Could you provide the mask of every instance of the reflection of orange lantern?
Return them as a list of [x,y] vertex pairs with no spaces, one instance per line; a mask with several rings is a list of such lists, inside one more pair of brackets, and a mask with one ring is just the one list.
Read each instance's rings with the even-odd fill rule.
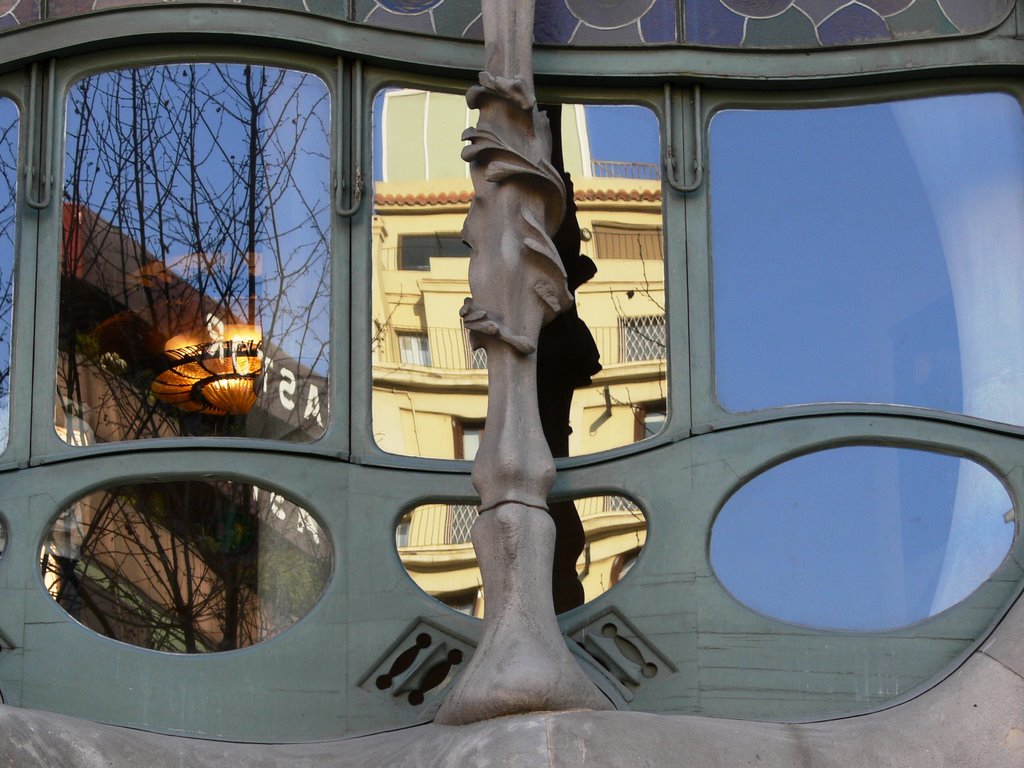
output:
[[227,325],[221,338],[214,341],[204,341],[188,335],[178,335],[168,340],[164,346],[165,355],[171,360],[168,369],[159,374],[152,383],[151,390],[158,399],[185,411],[206,413],[213,415],[245,415],[256,402],[255,383],[263,368],[261,329],[253,325]]

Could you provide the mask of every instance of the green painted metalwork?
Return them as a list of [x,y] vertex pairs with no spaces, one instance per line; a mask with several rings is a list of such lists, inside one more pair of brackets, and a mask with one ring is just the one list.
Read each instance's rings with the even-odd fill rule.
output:
[[[0,634],[11,647],[0,652],[0,687],[6,702],[150,729],[215,738],[290,741],[378,731],[431,719],[438,696],[416,705],[373,684],[425,632],[461,653],[475,645],[479,623],[431,600],[406,576],[394,550],[394,527],[405,510],[426,500],[473,497],[468,470],[453,462],[395,456],[376,449],[370,427],[369,287],[371,218],[368,205],[332,224],[334,304],[331,402],[337,404],[327,434],[313,445],[284,445],[270,441],[202,438],[71,448],[53,432],[53,390],[59,282],[60,205],[31,208],[21,189],[10,442],[0,457],[0,512],[8,532],[0,570]],[[983,586],[959,605],[925,621],[888,632],[850,633],[799,627],[759,615],[738,603],[720,585],[709,566],[709,530],[717,511],[740,485],[772,465],[807,452],[843,445],[892,445],[967,457],[995,471],[1018,506],[1024,498],[1023,430],[934,411],[866,404],[802,406],[740,414],[723,412],[714,398],[707,184],[686,195],[665,191],[667,292],[672,311],[670,419],[658,437],[608,453],[559,461],[554,498],[620,493],[639,502],[649,521],[648,541],[627,580],[589,604],[562,615],[560,623],[572,637],[614,611],[616,627],[667,670],[636,690],[630,709],[776,720],[815,719],[870,710],[909,698],[940,679],[976,648],[1022,590],[1024,546],[1018,534],[1009,557]],[[165,654],[130,647],[87,631],[64,614],[45,591],[37,562],[50,522],[61,509],[92,489],[121,483],[186,478],[246,481],[278,490],[314,514],[330,536],[335,558],[331,580],[311,613],[281,635],[249,649],[201,656]],[[341,99],[336,56],[364,60],[365,100],[384,85],[397,83],[451,91],[464,91],[483,59],[478,42],[433,39],[295,12],[247,7],[193,5],[122,9],[47,22],[7,33],[0,55],[0,94],[28,109],[31,62],[57,56],[54,84],[58,106],[72,79],[126,64],[212,60],[268,63],[313,72],[330,84],[335,131],[344,130],[358,111]],[[540,50],[536,62],[542,99],[625,101],[647,105],[663,117],[665,84],[701,84],[700,127],[719,109],[861,103],[889,98],[996,89],[1023,96],[1011,75],[1021,72],[1024,52],[1014,18],[986,36],[805,53],[648,49]],[[62,114],[33,115],[44,136],[44,118],[54,135],[43,158],[30,154],[27,134],[20,137],[23,162],[60,168]],[[688,123],[677,156],[694,157],[699,145]],[[48,83],[38,82],[35,104],[41,105]]]

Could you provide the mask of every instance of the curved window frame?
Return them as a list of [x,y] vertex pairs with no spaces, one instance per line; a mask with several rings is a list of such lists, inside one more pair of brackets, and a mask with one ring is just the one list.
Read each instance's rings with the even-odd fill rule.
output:
[[[558,470],[602,462],[652,449],[685,436],[689,430],[690,394],[686,372],[689,367],[687,295],[684,276],[686,254],[680,250],[673,259],[668,244],[681,239],[684,228],[681,207],[672,204],[670,187],[662,181],[662,201],[665,289],[667,312],[668,355],[666,360],[667,390],[667,411],[664,426],[656,435],[644,440],[588,454],[555,459]],[[352,315],[352,454],[365,463],[388,467],[402,467],[450,473],[469,473],[472,463],[459,459],[444,459],[391,453],[379,447],[373,435],[371,342],[373,330],[367,307],[371,306],[373,224],[370,216],[366,212],[352,221],[353,284]],[[663,91],[655,89],[597,89],[574,87],[555,87],[539,84],[537,90],[538,103],[635,104],[648,109],[658,118],[663,152],[668,138]],[[380,90],[391,87],[412,88],[463,95],[474,82],[414,76],[402,71],[369,67],[365,70],[364,91],[364,109],[371,120],[374,98]],[[365,194],[371,194],[372,183]]]
[[[690,372],[693,395],[693,431],[699,433],[777,419],[840,413],[886,413],[928,418],[1024,436],[1024,425],[1018,426],[952,412],[908,405],[853,402],[822,402],[775,406],[747,411],[729,411],[719,403],[716,392],[715,371],[713,284],[714,258],[711,239],[710,210],[714,169],[708,167],[708,183],[687,198],[687,249],[690,254],[688,278],[691,304],[690,328],[692,351]],[[966,83],[910,83],[890,86],[835,89],[827,92],[785,93],[732,92],[703,90],[704,108],[701,118],[705,139],[709,134],[711,121],[717,113],[729,110],[774,110],[852,106],[987,92],[1004,93],[1014,98],[1024,112],[1024,90],[1018,83],[1006,78],[979,78]]]
[[[345,405],[349,400],[347,303],[349,279],[348,239],[349,219],[337,214],[332,199],[329,203],[329,264],[332,282],[329,348],[331,352],[328,376],[330,410],[323,435],[310,443],[292,443],[262,438],[206,437],[190,436],[121,441],[82,446],[67,445],[54,430],[54,415],[38,404],[32,413],[32,461],[45,462],[89,454],[119,453],[176,448],[189,449],[221,447],[317,454],[348,458],[349,416]],[[81,78],[108,71],[146,66],[197,63],[230,63],[272,66],[311,74],[323,82],[330,98],[331,180],[335,180],[339,152],[348,155],[352,149],[351,131],[345,129],[353,117],[348,69],[340,57],[333,60],[283,52],[203,46],[189,49],[188,53],[168,47],[153,47],[141,52],[99,54],[58,62],[55,68],[54,106],[49,117],[53,138],[50,148],[56,200],[62,187],[65,151],[64,114],[70,87]],[[60,253],[60,206],[53,202],[39,213],[39,259],[36,302],[37,328],[34,366],[36,381],[50,380],[46,390],[55,398],[57,356],[56,331],[59,308],[59,259],[47,255]]]

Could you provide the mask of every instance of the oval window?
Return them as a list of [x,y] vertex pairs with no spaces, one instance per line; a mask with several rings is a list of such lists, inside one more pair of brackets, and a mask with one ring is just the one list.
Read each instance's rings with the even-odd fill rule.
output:
[[[584,532],[582,550],[561,558],[556,554],[553,594],[556,610],[560,613],[595,599],[620,581],[632,567],[646,539],[647,524],[643,512],[633,501],[620,496],[593,496],[551,503],[550,508],[556,524]],[[477,507],[471,503],[444,502],[420,505],[405,513],[399,520],[396,531],[396,544],[403,567],[416,584],[430,596],[467,615],[482,617],[484,613],[482,578],[469,532],[478,515]]]
[[999,480],[983,466],[965,459],[910,449],[861,446],[826,450],[787,461],[753,478],[728,499],[711,528],[710,564],[725,587],[745,605],[778,619],[818,627],[853,630],[877,630],[901,627],[936,614],[966,598],[994,572],[1008,552],[1016,529],[1013,503]]
[[44,585],[54,600],[77,621],[102,635],[141,647],[168,652],[193,653],[225,651],[245,647],[273,637],[306,615],[318,600],[331,573],[331,549],[326,532],[309,512],[269,488],[229,481],[176,481],[129,484],[99,490],[76,501],[58,515],[41,550],[41,569]]

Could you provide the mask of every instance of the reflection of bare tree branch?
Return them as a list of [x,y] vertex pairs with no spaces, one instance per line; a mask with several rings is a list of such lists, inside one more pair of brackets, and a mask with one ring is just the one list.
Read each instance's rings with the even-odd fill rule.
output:
[[324,537],[307,513],[276,495],[235,483],[194,481],[123,486],[92,495],[71,509],[82,538],[70,552],[55,534],[42,556],[43,576],[56,600],[84,624],[112,638],[159,650],[196,653],[245,647],[275,634],[312,608],[330,572],[329,551]]
[[[269,365],[285,363],[320,381],[327,375],[329,330],[329,99],[325,85],[312,76],[280,69],[237,65],[176,65],[108,72],[76,82],[70,95],[65,192],[59,390],[65,399],[60,408],[84,417],[99,440],[197,433],[279,437],[301,433],[300,423],[282,425],[266,415],[275,400],[264,392],[261,418],[190,415],[154,400],[148,386],[165,365],[163,344],[177,334],[214,335],[229,323],[260,326]],[[300,421],[303,414],[275,416]]]

